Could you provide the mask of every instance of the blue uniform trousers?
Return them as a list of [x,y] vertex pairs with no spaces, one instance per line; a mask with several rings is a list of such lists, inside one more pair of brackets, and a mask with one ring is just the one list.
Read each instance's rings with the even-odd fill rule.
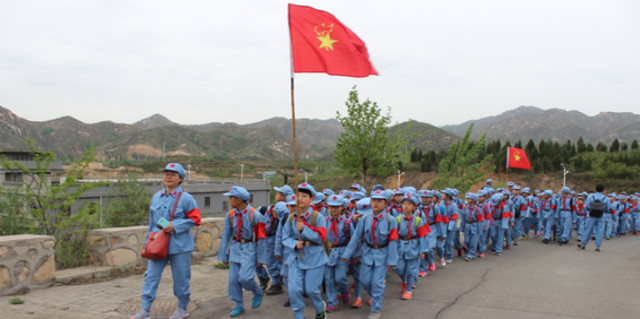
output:
[[282,265],[282,260],[278,260],[275,256],[274,250],[275,246],[275,242],[276,236],[266,236],[267,260],[267,264],[268,274],[265,267],[260,267],[256,268],[256,273],[259,278],[267,278],[271,277],[271,282],[272,286],[278,286],[282,285],[281,271]]
[[231,261],[229,264],[230,268],[229,268],[228,291],[230,300],[234,301],[238,307],[243,307],[243,289],[253,292],[256,295],[263,295],[263,290],[258,285],[255,279],[254,272],[255,274],[256,265],[255,261],[253,262],[247,261],[240,263]]
[[577,238],[582,239],[582,238],[586,224],[585,226],[585,216],[583,216],[577,215],[575,221],[576,228],[577,232]]
[[346,294],[348,291],[348,285],[349,283],[347,275],[348,262],[346,263],[341,260],[338,260],[336,265],[334,266],[325,265],[324,275],[324,279],[327,299],[327,304],[333,306],[337,306],[338,304],[337,293]]
[[555,217],[553,212],[544,212],[544,221],[543,219],[544,227],[544,239],[549,240],[551,239],[552,231],[555,224]]
[[492,246],[493,250],[497,253],[501,253],[503,248],[504,239],[503,236],[504,236],[504,232],[501,225],[501,221],[499,220],[494,220],[492,225],[491,228],[491,236]]
[[613,224],[613,215],[609,213],[604,213],[603,217],[605,224],[604,228],[605,226],[604,234],[605,238],[612,238],[614,237]]
[[564,210],[566,211],[560,211],[560,222],[561,230],[559,238],[560,238],[560,241],[568,241],[571,239],[572,225],[572,213],[573,212],[569,211]]
[[144,282],[143,286],[142,301],[142,309],[149,311],[154,300],[155,300],[162,273],[167,263],[170,261],[173,280],[173,286],[174,294],[178,299],[178,307],[185,310],[190,300],[190,292],[189,288],[191,264],[192,251],[175,254],[169,254],[167,258],[159,260],[149,260]]
[[632,231],[636,232],[640,231],[640,212],[638,213],[632,213],[633,221],[631,224],[632,226]]
[[359,261],[355,263],[351,261],[349,263],[349,272],[353,278],[354,280],[354,294],[356,298],[361,298],[362,290],[362,285],[360,280],[360,276],[361,262]]
[[465,232],[465,242],[467,243],[468,251],[467,258],[472,259],[475,257],[478,246],[479,248],[479,252],[484,254],[484,245],[478,240],[483,232],[483,226],[484,222],[477,222],[467,225]]
[[454,244],[456,236],[456,233],[459,237],[459,232],[456,230],[452,231],[447,231],[447,236],[445,242],[445,255],[447,260],[449,260],[453,258],[453,254]]
[[626,213],[621,213],[620,218],[619,234],[626,234],[628,227],[629,218],[630,214]]
[[522,217],[518,217],[520,218],[515,219],[515,224],[514,228],[515,232],[514,237],[516,239],[518,239],[524,235],[525,223],[526,218]]
[[412,285],[417,282],[418,274],[417,270],[419,265],[419,258],[407,259],[400,257],[397,262],[395,269],[402,282],[406,282],[407,286],[406,291],[412,292]]
[[296,319],[304,318],[305,294],[310,299],[315,309],[316,313],[321,313],[324,308],[324,302],[321,294],[320,287],[324,278],[325,265],[321,265],[317,267],[308,269],[300,269],[297,263],[297,259],[294,259],[294,261],[289,267],[289,275],[287,288],[289,295],[292,310]]
[[581,241],[582,246],[585,248],[591,237],[591,234],[595,229],[596,247],[597,248],[601,247],[603,237],[604,235],[605,221],[603,217],[589,217],[587,220],[587,225]]
[[362,262],[360,273],[361,283],[364,288],[372,298],[372,304],[369,310],[376,312],[380,312],[384,295],[386,273],[387,275],[387,269],[386,265],[367,265]]

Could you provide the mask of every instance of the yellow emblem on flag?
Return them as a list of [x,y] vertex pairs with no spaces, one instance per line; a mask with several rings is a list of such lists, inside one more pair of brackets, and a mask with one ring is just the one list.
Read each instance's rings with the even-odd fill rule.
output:
[[520,153],[519,151],[515,151],[514,154],[514,158],[516,161],[520,161],[521,157]]
[[333,23],[327,26],[323,22],[321,25],[315,26],[314,31],[317,35],[317,38],[321,43],[318,49],[324,48],[326,51],[333,50],[333,43],[339,42],[337,40],[331,39],[330,35],[333,31],[334,25]]

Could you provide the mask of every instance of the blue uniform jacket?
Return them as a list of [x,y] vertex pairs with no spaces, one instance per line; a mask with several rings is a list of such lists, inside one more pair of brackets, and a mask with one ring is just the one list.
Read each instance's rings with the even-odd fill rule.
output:
[[[418,258],[420,254],[427,252],[428,248],[427,236],[428,234],[428,225],[426,225],[424,217],[419,216],[419,221],[416,228],[416,215],[407,218],[405,215],[399,215],[396,219],[400,218],[400,223],[397,224],[398,230],[398,257],[407,260]],[[411,237],[409,240],[409,228],[411,231]]]
[[[330,217],[326,218],[327,230],[327,242],[331,242],[332,246],[329,257],[328,266],[336,266],[340,262],[341,257],[355,229],[353,221],[344,215],[336,219]],[[349,220],[348,226],[344,226],[347,220]],[[334,225],[334,220],[335,222],[335,228]]]
[[[233,262],[237,263],[250,262],[254,262],[260,264],[266,264],[268,260],[267,255],[263,215],[249,205],[245,209],[241,211],[234,209],[225,216],[225,224],[217,258],[220,262]],[[243,243],[237,239],[238,233],[239,220],[242,220],[240,233],[241,239],[250,240],[250,242]],[[251,220],[251,214],[253,214],[253,223]],[[232,211],[234,217],[230,217]]]
[[163,216],[166,220],[170,220],[175,201],[179,193],[182,192],[173,217],[172,223],[174,228],[174,232],[170,233],[170,239],[168,253],[173,254],[192,251],[194,247],[193,234],[189,231],[193,226],[200,225],[201,221],[201,217],[199,209],[196,202],[190,193],[184,192],[181,186],[180,186],[170,194],[166,194],[164,190],[155,193],[151,199],[150,206],[149,227],[145,239],[145,243],[150,232],[158,232],[162,229],[156,225]]
[[[364,265],[389,266],[395,266],[398,258],[398,233],[395,218],[383,212],[376,215],[370,214],[363,216],[359,222],[346,249],[343,253],[342,258],[349,259],[354,255],[363,242],[360,260]],[[372,233],[374,220],[376,221],[375,233],[376,243],[380,249],[375,249],[369,246],[375,243],[374,242]]]
[[[325,218],[318,214],[314,225],[310,225],[313,209],[309,208],[302,216],[294,215],[290,215],[284,226],[283,233],[283,245],[293,250],[290,254],[289,261],[291,266],[295,260],[300,269],[312,269],[324,265],[328,262],[328,258],[323,246],[323,243],[327,236],[326,223]],[[302,259],[298,250],[295,246],[299,240],[299,233],[296,227],[296,223],[297,218],[302,219],[305,225],[301,234],[301,240],[305,242],[305,246],[302,249]]]

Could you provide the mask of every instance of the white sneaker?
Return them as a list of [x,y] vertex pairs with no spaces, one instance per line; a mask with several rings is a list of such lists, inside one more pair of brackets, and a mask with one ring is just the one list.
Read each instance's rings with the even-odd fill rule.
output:
[[148,311],[144,310],[145,309],[140,309],[140,311],[134,315],[131,319],[144,319],[151,318]]
[[367,318],[370,319],[379,319],[381,316],[379,312],[371,311],[368,316]]
[[449,259],[445,261],[449,264],[450,264],[454,261],[451,259]]
[[173,314],[168,318],[171,319],[183,319],[188,318],[190,314],[185,310],[178,308],[177,308]]
[[447,264],[444,258],[440,258],[440,263],[442,267],[445,267]]

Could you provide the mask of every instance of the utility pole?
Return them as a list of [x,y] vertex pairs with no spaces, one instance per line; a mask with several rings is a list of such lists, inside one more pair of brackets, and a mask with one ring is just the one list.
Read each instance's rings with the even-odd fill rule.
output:
[[405,172],[400,172],[402,171],[398,170],[397,183],[397,188],[400,188],[400,180],[401,176],[405,174]]
[[246,164],[240,164],[241,168],[241,183],[245,182],[244,181],[243,174],[244,165]]
[[561,165],[563,169],[563,187],[567,186],[566,185],[566,176],[569,172],[566,168],[564,164],[562,162]]

